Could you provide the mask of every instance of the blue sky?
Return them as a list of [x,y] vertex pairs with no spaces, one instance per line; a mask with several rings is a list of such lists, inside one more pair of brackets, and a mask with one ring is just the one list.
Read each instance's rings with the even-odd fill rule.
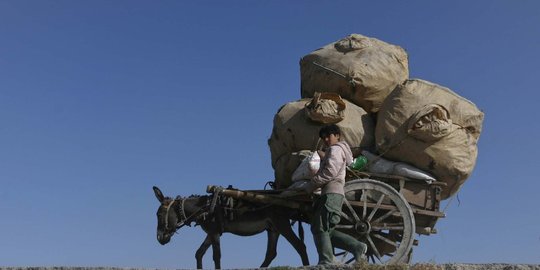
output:
[[[480,263],[487,262],[540,263],[540,223],[538,166],[540,125],[536,119],[540,70],[540,2],[531,1],[256,1],[0,1],[0,266],[108,266],[164,268],[195,268],[194,252],[205,237],[199,228],[182,229],[167,246],[161,246],[155,239],[155,214],[158,204],[150,187],[157,185],[168,195],[204,194],[207,185],[232,185],[241,189],[262,189],[265,182],[273,178],[267,141],[271,131],[273,117],[279,107],[300,97],[299,58],[316,49],[354,32],[402,46],[409,54],[410,77],[428,80],[450,88],[476,104],[485,114],[484,128],[479,143],[479,156],[475,170],[456,198],[446,208],[447,217],[438,223],[438,235],[419,237],[420,245],[415,248],[414,261]],[[256,267],[263,261],[266,234],[248,238],[226,235],[222,238],[223,264],[225,268]],[[300,258],[282,238],[274,265],[300,265]],[[308,236],[309,259],[316,262],[316,252]],[[207,254],[204,267],[212,268],[211,255]]]

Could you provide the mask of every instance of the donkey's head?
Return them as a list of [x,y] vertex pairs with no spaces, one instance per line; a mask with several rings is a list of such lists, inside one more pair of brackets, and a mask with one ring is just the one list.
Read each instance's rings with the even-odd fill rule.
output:
[[167,244],[170,240],[172,236],[177,230],[177,224],[179,224],[179,216],[176,210],[179,202],[169,197],[165,197],[159,188],[154,186],[153,188],[156,198],[160,201],[160,206],[157,211],[157,218],[158,222],[157,229],[157,239],[159,243],[163,245]]

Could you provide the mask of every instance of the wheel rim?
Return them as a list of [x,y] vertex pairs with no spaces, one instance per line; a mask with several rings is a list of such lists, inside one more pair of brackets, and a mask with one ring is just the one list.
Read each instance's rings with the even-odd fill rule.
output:
[[[406,262],[414,240],[415,224],[412,209],[404,197],[388,184],[379,181],[368,179],[359,179],[346,182],[344,187],[346,200],[344,200],[344,204],[342,212],[342,219],[337,229],[346,233],[365,243],[368,247],[366,255],[369,261],[373,263],[386,264],[393,264]],[[343,262],[351,262],[355,258],[349,259],[347,253],[341,253]]]

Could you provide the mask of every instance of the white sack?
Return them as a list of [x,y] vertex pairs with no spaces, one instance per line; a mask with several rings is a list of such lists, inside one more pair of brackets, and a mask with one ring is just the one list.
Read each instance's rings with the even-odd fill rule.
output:
[[390,161],[364,150],[361,154],[368,159],[368,172],[398,175],[410,178],[424,180],[428,182],[436,181],[435,178],[428,173],[421,170],[413,166],[400,162],[396,162]]
[[311,155],[312,151],[308,150],[303,150],[295,152],[288,153],[281,156],[276,162],[274,166],[274,173],[276,188],[281,189],[288,187],[292,184],[292,175],[294,172],[305,158]]
[[314,151],[307,157],[303,159],[301,163],[298,167],[293,173],[292,176],[292,180],[293,182],[301,180],[308,180],[315,176],[318,171],[320,167],[320,162],[321,160],[319,155],[317,151]]

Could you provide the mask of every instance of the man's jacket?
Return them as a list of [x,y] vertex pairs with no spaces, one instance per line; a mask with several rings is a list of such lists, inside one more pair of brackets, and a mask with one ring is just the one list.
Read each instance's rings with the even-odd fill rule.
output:
[[352,163],[353,159],[351,150],[348,144],[344,141],[341,141],[328,148],[324,157],[321,161],[321,166],[318,172],[311,180],[314,185],[321,188],[321,194],[331,193],[335,193],[344,195],[344,188],[346,172],[346,167]]

